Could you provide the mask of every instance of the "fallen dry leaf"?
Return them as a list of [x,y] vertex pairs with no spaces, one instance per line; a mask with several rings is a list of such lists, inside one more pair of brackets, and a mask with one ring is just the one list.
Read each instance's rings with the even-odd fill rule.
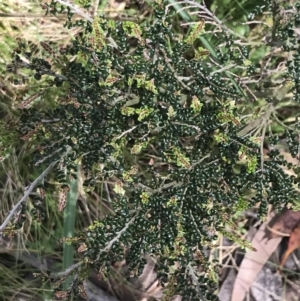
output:
[[288,247],[284,254],[284,255],[281,261],[280,268],[282,268],[289,255],[295,250],[299,248],[300,248],[300,223],[299,221],[296,227],[295,227],[291,233],[289,240]]
[[247,252],[241,264],[234,286],[231,301],[242,301],[253,283],[258,274],[268,259],[278,246],[283,236],[291,236],[290,239],[289,246],[282,260],[281,267],[291,252],[300,247],[300,211],[293,211],[288,209],[284,209],[279,213],[272,217],[269,223],[264,223],[255,235],[251,243],[253,247],[257,249],[257,253],[252,251]]
[[[299,247],[300,237],[300,211],[293,211],[286,208],[282,210],[282,212],[272,217],[270,221],[263,224],[255,235],[252,241],[252,246],[258,250],[256,252],[248,250],[240,266],[234,286],[231,298],[231,301],[243,301],[246,295],[260,271],[268,259],[278,246],[283,236],[289,236],[295,228],[295,232],[293,238],[289,244],[289,247],[284,256],[282,261],[282,265],[292,251]],[[291,157],[290,153],[280,150],[281,153],[287,162],[293,163],[295,165],[299,165],[299,159]],[[293,170],[282,165],[283,170],[290,175],[296,176]],[[300,191],[299,187],[293,187],[298,191]],[[265,159],[269,160],[265,152]],[[296,230],[296,225],[299,225],[299,229]]]
[[269,238],[269,239],[277,237],[288,236],[290,235],[292,231],[297,225],[300,221],[300,211],[296,211],[290,210],[285,208],[279,213],[274,216],[269,223],[267,228],[266,231],[265,237]]
[[254,236],[251,242],[253,247],[258,251],[248,251],[245,256],[241,264],[235,281],[231,299],[231,301],[242,301],[246,295],[260,271],[268,259],[278,246],[282,238],[283,237],[276,237],[269,240],[265,235],[265,231],[269,222],[264,222]]

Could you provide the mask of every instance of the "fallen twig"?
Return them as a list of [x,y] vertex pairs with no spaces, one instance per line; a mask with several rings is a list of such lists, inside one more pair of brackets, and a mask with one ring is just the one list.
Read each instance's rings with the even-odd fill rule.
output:
[[26,200],[33,190],[44,177],[46,177],[46,176],[55,165],[56,163],[60,161],[61,160],[57,160],[57,161],[51,163],[43,172],[40,176],[36,178],[32,184],[27,188],[25,193],[24,195],[18,203],[14,206],[5,220],[0,227],[0,231],[3,231],[15,213],[21,205],[22,203],[26,201]]

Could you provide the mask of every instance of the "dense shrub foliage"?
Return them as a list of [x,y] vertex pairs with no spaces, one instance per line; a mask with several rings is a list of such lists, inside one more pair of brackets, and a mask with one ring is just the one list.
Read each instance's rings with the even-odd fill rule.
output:
[[[219,232],[225,231],[226,224],[234,225],[234,214],[258,204],[261,217],[266,214],[268,203],[280,208],[297,197],[294,187],[294,179],[286,175],[281,168],[285,163],[276,150],[269,153],[271,160],[263,160],[262,146],[266,133],[253,135],[254,130],[271,114],[277,100],[265,97],[265,105],[260,112],[252,108],[253,96],[239,79],[254,76],[258,71],[250,56],[251,46],[236,42],[237,37],[221,25],[215,35],[220,42],[212,54],[198,39],[205,37],[204,22],[199,19],[184,37],[175,33],[172,26],[175,11],[159,1],[153,1],[155,12],[153,20],[140,24],[129,21],[113,21],[98,16],[93,21],[73,19],[73,14],[69,8],[66,26],[81,29],[68,47],[61,49],[43,42],[43,56],[37,56],[26,41],[20,40],[9,68],[21,71],[41,83],[35,91],[15,105],[19,120],[12,125],[23,140],[28,141],[34,154],[33,161],[37,166],[60,160],[53,174],[61,184],[62,191],[68,192],[67,178],[76,178],[79,164],[84,174],[86,191],[91,191],[100,181],[111,180],[114,190],[108,191],[115,214],[98,221],[74,241],[85,259],[87,269],[94,264],[105,267],[112,261],[124,258],[124,246],[131,248],[127,259],[135,274],[143,264],[142,254],[149,253],[159,258],[159,275],[164,280],[171,279],[167,294],[179,293],[187,300],[216,300],[214,276],[218,267],[216,263],[209,263],[203,251],[204,247],[212,246]],[[298,101],[298,46],[293,33],[293,23],[299,19],[299,15],[291,21],[280,22],[275,35],[286,51],[294,51],[294,58],[287,62],[290,87],[295,93],[295,101]],[[286,132],[291,153],[298,154],[297,129],[291,126]],[[52,13],[63,12],[66,8],[54,1],[46,8]],[[275,8],[265,5],[253,12],[250,18]],[[44,95],[48,100],[50,91],[56,91],[57,98],[44,102]],[[181,267],[171,273],[169,268],[177,260]],[[278,138],[275,134],[268,137],[271,144],[277,144]],[[193,268],[201,264],[202,271],[199,277]],[[263,87],[259,83],[248,87],[262,91]],[[250,246],[238,237],[232,237],[242,245]],[[229,65],[240,77],[233,77]]]

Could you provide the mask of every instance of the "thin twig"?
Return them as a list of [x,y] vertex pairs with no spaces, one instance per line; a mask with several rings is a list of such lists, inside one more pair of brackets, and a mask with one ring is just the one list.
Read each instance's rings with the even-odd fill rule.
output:
[[206,155],[196,162],[191,165],[194,167],[199,164],[203,162],[203,161],[211,156],[211,153],[210,153]]
[[102,252],[106,252],[109,251],[114,243],[119,240],[122,235],[126,232],[128,228],[135,220],[138,214],[138,211],[137,214],[133,217],[131,219],[125,226],[121,231],[117,232],[117,234],[111,241],[107,243],[104,249],[100,251],[97,257],[97,261],[99,260]]
[[204,300],[203,295],[201,291],[200,286],[198,281],[198,277],[196,275],[192,266],[191,267],[191,263],[189,263],[188,266],[189,274],[191,277],[194,284],[196,285],[199,297],[200,300],[202,301]]
[[172,181],[172,182],[166,184],[159,187],[160,188],[154,189],[153,189],[147,186],[142,184],[143,183],[138,183],[137,186],[142,188],[143,189],[144,189],[150,193],[154,194],[155,193],[160,192],[165,189],[167,189],[171,187],[175,188],[176,187],[183,185],[183,182]]
[[[182,4],[180,3],[194,5],[194,7],[196,7],[200,9],[205,12],[208,16],[212,18],[217,24],[218,25],[226,31],[231,34],[237,36],[241,39],[245,40],[245,37],[235,32],[227,27],[221,20],[217,18],[215,14],[208,9],[205,5],[202,5],[196,2],[188,0],[185,0],[177,2],[177,4]],[[174,4],[170,4],[166,7],[173,6],[174,6]],[[184,7],[182,8],[186,10],[186,7]]]
[[201,130],[198,126],[192,125],[187,124],[175,121],[176,122],[171,122],[174,124],[175,124],[188,127],[195,129],[198,133],[202,131]]
[[265,124],[263,128],[262,133],[260,145],[261,161],[261,170],[263,174],[264,171],[264,141],[266,132],[267,124]]
[[105,181],[104,185],[105,183],[105,187],[107,195],[107,197],[110,204],[111,202],[110,193],[108,187],[107,181]]
[[288,129],[292,131],[295,131],[299,133],[299,129],[298,131],[296,127],[292,127],[288,125],[287,126],[284,122],[280,121],[278,117],[277,116],[275,111],[273,111],[272,114],[273,118],[274,116],[275,121],[279,123],[280,125],[284,127],[284,129]]
[[66,6],[72,9],[73,11],[74,12],[90,22],[93,22],[93,18],[88,15],[89,14],[84,13],[81,9],[70,3],[66,1],[62,0],[57,0],[57,2],[64,6]]
[[58,274],[51,274],[51,277],[58,278],[58,277],[62,277],[69,276],[72,271],[80,267],[81,267],[81,266],[84,262],[82,261],[80,262],[79,262],[68,267],[65,271],[57,273]]
[[56,163],[60,161],[61,160],[57,160],[57,161],[51,163],[43,172],[40,176],[36,178],[32,184],[27,188],[25,193],[23,197],[21,199],[13,208],[3,223],[0,227],[0,231],[3,231],[9,222],[10,220],[21,205],[22,203],[26,201],[26,200],[33,190],[37,185],[50,171],[55,165]]
[[169,59],[165,50],[161,48],[160,50],[164,57],[165,62],[168,67],[173,73],[174,76],[178,81],[181,85],[189,91],[192,89],[184,83],[177,74],[176,70],[173,67],[170,63],[170,59]]
[[36,162],[35,165],[36,166],[40,165],[42,163],[50,157],[59,152],[63,149],[61,148],[59,149],[58,149],[52,153]]
[[[105,248],[100,251],[98,255],[97,260],[99,260],[102,252],[106,252],[111,249],[112,246],[116,241],[120,239],[121,235],[125,233],[129,226],[133,223],[136,218],[138,213],[125,225],[125,226],[122,230],[117,233],[116,237],[114,237],[111,241],[106,244]],[[84,261],[81,261],[77,263],[70,266],[62,272],[56,273],[51,274],[51,277],[57,278],[60,277],[64,277],[68,276],[75,270],[81,267],[84,263]]]
[[125,135],[131,132],[136,128],[139,126],[137,125],[125,131],[117,137],[115,138],[118,139],[119,139]]
[[[57,0],[57,2],[70,8],[76,13],[88,21],[92,23],[93,22],[93,18],[87,14],[82,11],[81,9],[70,3],[66,1],[62,0]],[[118,48],[118,46],[112,37],[108,36],[107,38],[110,42],[112,47],[117,48]]]

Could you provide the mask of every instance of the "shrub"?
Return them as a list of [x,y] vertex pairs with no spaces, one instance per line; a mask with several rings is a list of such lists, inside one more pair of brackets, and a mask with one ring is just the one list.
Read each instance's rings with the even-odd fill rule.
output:
[[[18,135],[34,147],[33,160],[36,165],[47,164],[60,160],[53,173],[61,185],[61,190],[67,193],[69,178],[76,178],[79,164],[85,176],[85,191],[93,190],[99,181],[114,180],[113,192],[106,191],[114,214],[96,222],[72,241],[82,252],[88,269],[96,263],[104,268],[108,263],[124,258],[124,246],[130,248],[128,263],[134,274],[139,272],[143,264],[142,254],[151,254],[159,258],[159,276],[163,280],[172,277],[174,285],[167,286],[168,295],[179,293],[187,300],[215,300],[217,263],[208,261],[204,251],[206,247],[211,247],[219,232],[226,233],[225,225],[234,226],[234,214],[259,204],[259,213],[263,218],[269,204],[279,209],[297,197],[292,178],[285,174],[280,165],[286,164],[275,149],[269,153],[271,160],[264,160],[263,143],[266,136],[273,145],[278,142],[279,137],[267,131],[267,122],[279,99],[267,97],[255,97],[256,89],[263,90],[257,78],[261,52],[251,61],[250,52],[260,48],[243,43],[229,30],[206,12],[218,29],[213,38],[219,41],[217,47],[212,47],[205,38],[204,21],[198,20],[183,38],[173,30],[173,18],[176,14],[172,7],[155,0],[153,20],[140,24],[129,21],[113,21],[100,17],[72,20],[72,9],[67,8],[67,28],[78,27],[81,31],[66,48],[57,49],[54,44],[41,43],[44,55],[36,57],[29,44],[20,40],[10,67],[24,72],[41,83],[34,92],[15,105],[20,117],[15,126]],[[298,22],[298,15],[289,20],[276,27],[276,37],[280,37],[284,51],[297,51],[293,58],[287,62],[289,73],[288,88],[295,90],[295,101],[298,101],[298,82],[297,47],[290,22]],[[285,130],[292,153],[297,154],[297,143],[294,127]],[[52,13],[63,12],[66,8],[53,0],[47,8]],[[260,6],[251,17],[273,9],[268,5]],[[246,248],[252,246],[239,237],[230,237]],[[170,267],[178,261],[181,267],[171,273]],[[250,103],[255,101],[263,104],[260,111]],[[199,264],[203,270],[200,275],[193,269]],[[244,82],[249,78],[255,78],[254,84]],[[268,83],[270,77],[266,73],[263,80]],[[48,95],[59,95],[51,100]],[[199,37],[203,45],[199,47]],[[295,86],[289,84],[295,80]]]

